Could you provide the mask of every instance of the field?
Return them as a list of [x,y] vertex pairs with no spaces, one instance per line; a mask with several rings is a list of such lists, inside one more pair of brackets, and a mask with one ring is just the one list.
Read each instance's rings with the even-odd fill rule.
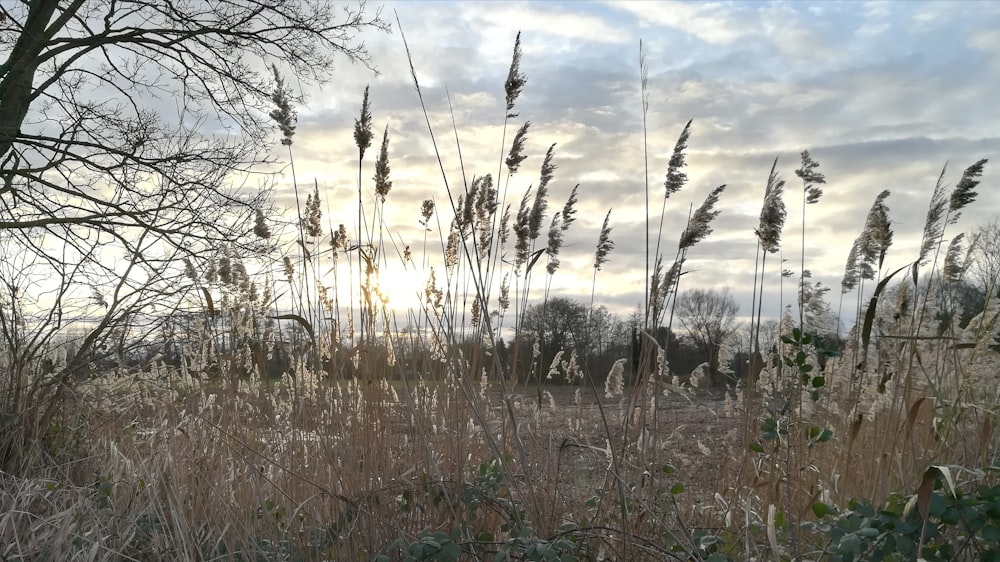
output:
[[[801,205],[801,224],[787,225],[786,186],[777,161],[760,174],[765,193],[755,228],[751,312],[739,324],[729,292],[686,286],[692,259],[712,232],[727,185],[715,186],[682,224],[666,224],[668,199],[686,186],[690,120],[680,129],[661,188],[644,176],[646,261],[641,309],[625,320],[600,305],[603,270],[615,249],[610,208],[593,237],[593,259],[572,271],[589,289],[589,298],[567,299],[551,288],[581,195],[575,187],[564,202],[554,202],[548,189],[559,168],[555,143],[540,158],[537,180],[522,193],[506,193],[525,158],[530,121],[519,122],[521,38],[517,36],[507,77],[496,173],[449,181],[405,35],[401,34],[442,189],[420,206],[420,238],[404,243],[384,214],[392,188],[388,126],[376,151],[368,87],[352,134],[357,150],[357,217],[330,216],[330,195],[295,176],[295,96],[276,65],[264,81],[212,75],[262,103],[290,172],[292,209],[278,214],[267,192],[244,198],[229,183],[269,135],[259,121],[230,157],[210,152],[178,155],[174,172],[117,148],[80,166],[116,187],[113,205],[79,190],[66,197],[110,205],[98,213],[14,223],[0,232],[13,265],[0,267],[0,560],[396,561],[724,561],[1000,560],[1000,261],[1000,225],[983,225],[966,237],[948,231],[975,197],[987,160],[974,161],[957,173],[944,168],[932,191],[919,244],[894,270],[885,264],[894,237],[885,190],[877,195],[847,258],[839,296],[813,278],[807,268],[814,248],[806,208],[821,201],[826,180],[817,156],[801,150],[789,205]],[[48,198],[52,174],[24,166],[7,182],[46,204],[25,217],[65,214],[73,205]],[[411,310],[390,307],[390,277],[426,273]],[[640,43],[639,68],[643,137],[649,104],[645,51]],[[273,9],[301,24],[299,3],[277,2]],[[61,138],[47,151],[56,170],[68,153]],[[780,253],[783,233],[801,238],[798,254]],[[307,71],[313,50],[287,46]],[[62,258],[46,236],[61,226]],[[763,314],[763,301],[780,302],[778,318]],[[296,40],[282,31],[268,46]],[[168,203],[132,209],[159,197]]]

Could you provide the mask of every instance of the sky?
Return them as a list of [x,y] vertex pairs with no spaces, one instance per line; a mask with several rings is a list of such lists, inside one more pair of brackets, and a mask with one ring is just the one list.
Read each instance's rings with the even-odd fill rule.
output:
[[[450,187],[457,190],[475,175],[496,174],[515,127],[530,119],[526,161],[508,185],[508,202],[516,206],[525,189],[535,183],[545,150],[555,142],[556,175],[550,186],[551,208],[559,209],[574,186],[580,184],[577,220],[568,232],[549,294],[590,301],[594,251],[602,221],[610,208],[615,247],[595,284],[596,301],[625,316],[642,304],[646,275],[644,137],[638,47],[643,42],[648,70],[648,112],[646,119],[650,221],[654,245],[667,163],[683,124],[693,118],[685,188],[667,201],[663,232],[665,253],[671,260],[691,205],[698,206],[715,186],[726,184],[712,234],[690,252],[680,289],[728,287],[748,316],[753,288],[757,225],[766,180],[775,157],[786,186],[787,219],[782,244],[783,267],[799,270],[802,183],[795,175],[801,150],[809,150],[828,180],[821,201],[806,208],[806,268],[831,291],[830,299],[836,310],[846,257],[876,195],[885,188],[896,238],[885,265],[890,271],[912,262],[917,255],[930,195],[944,165],[947,184],[954,185],[967,165],[989,157],[977,199],[945,236],[972,230],[1000,214],[1000,102],[1000,3],[994,2],[447,2],[384,2],[383,15],[393,23],[392,34],[366,33],[363,37],[379,74],[342,60],[328,85],[304,89],[293,152],[299,184],[318,182],[329,221],[354,227],[358,153],[351,136],[365,86],[369,84],[376,140],[363,166],[368,201],[381,130],[388,126],[393,187],[385,203],[385,219],[395,237],[419,249],[424,236],[419,213],[421,200],[435,198],[440,210],[447,206],[446,190],[411,76],[400,30],[405,33]],[[521,69],[527,80],[503,147],[504,89],[515,37],[520,30],[523,50]],[[387,282],[397,304],[410,304],[421,279],[400,273]],[[781,303],[793,302],[795,280],[786,280],[783,301],[775,289],[765,295],[764,316],[778,316]],[[278,204],[289,204],[290,173],[281,176]],[[770,258],[767,284],[779,287],[778,259]]]

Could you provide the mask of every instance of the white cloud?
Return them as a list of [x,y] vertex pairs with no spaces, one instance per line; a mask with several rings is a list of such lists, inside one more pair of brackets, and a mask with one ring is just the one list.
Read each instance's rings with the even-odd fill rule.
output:
[[[800,193],[795,174],[799,151],[809,147],[829,179],[826,198],[808,210],[810,240],[806,265],[826,284],[837,285],[848,249],[876,193],[887,187],[898,240],[889,261],[902,266],[918,241],[930,191],[944,162],[953,162],[952,184],[965,166],[984,156],[1000,161],[1000,142],[993,124],[1000,122],[1000,108],[993,101],[1000,82],[997,62],[1000,58],[1000,37],[988,14],[958,8],[945,19],[925,18],[917,35],[897,28],[916,12],[938,12],[935,6],[869,3],[859,15],[831,3],[803,7],[797,3],[751,4],[626,2],[606,5],[584,4],[403,3],[396,5],[408,36],[450,185],[457,189],[463,177],[443,87],[450,90],[467,176],[497,173],[502,146],[503,89],[515,34],[521,29],[527,85],[516,110],[531,124],[525,164],[509,185],[507,201],[515,203],[537,176],[543,153],[557,141],[552,207],[560,207],[574,184],[580,183],[580,217],[570,231],[553,288],[569,295],[589,294],[593,245],[603,216],[611,207],[616,249],[598,280],[599,293],[626,315],[642,298],[644,250],[643,135],[638,93],[637,43],[641,36],[650,46],[649,179],[656,228],[666,162],[684,122],[695,117],[689,151],[689,186],[668,201],[663,243],[675,245],[690,204],[698,205],[712,186],[728,183],[715,233],[690,256],[697,268],[684,283],[739,287],[751,282],[754,228],[767,173],[775,156],[789,187],[789,217],[785,234],[785,254],[797,256],[800,209],[793,208]],[[333,208],[335,222],[351,220],[352,198],[337,196],[355,190],[357,167],[350,133],[365,82],[371,82],[375,124],[390,123],[392,167],[396,183],[387,207],[387,218],[400,224],[401,236],[422,235],[415,227],[420,200],[433,196],[445,208],[444,188],[398,35],[373,37],[367,42],[383,75],[375,79],[359,68],[343,65],[326,93],[314,96],[316,111],[304,115],[296,139],[296,167],[301,178],[317,177],[342,209]],[[1000,211],[1000,202],[990,194],[1000,176],[988,165],[979,201],[968,210],[959,227],[967,228]]]
[[745,20],[741,21],[739,6],[710,2],[698,3],[676,2],[652,2],[631,0],[622,2],[612,2],[612,6],[628,11],[638,19],[640,26],[658,25],[673,28],[696,37],[704,42],[716,45],[724,45],[732,43],[746,34],[748,27]]

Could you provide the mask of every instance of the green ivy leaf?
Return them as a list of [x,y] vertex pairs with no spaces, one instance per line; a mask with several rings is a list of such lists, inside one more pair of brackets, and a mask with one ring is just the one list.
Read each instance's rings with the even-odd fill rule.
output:
[[443,562],[458,562],[461,556],[461,548],[456,542],[448,542],[443,545],[440,552],[440,560]]
[[990,524],[983,527],[981,534],[983,540],[994,544],[1000,546],[1000,528],[996,525]]
[[842,537],[838,546],[841,551],[847,553],[860,553],[863,547],[861,538],[855,533],[849,533]]

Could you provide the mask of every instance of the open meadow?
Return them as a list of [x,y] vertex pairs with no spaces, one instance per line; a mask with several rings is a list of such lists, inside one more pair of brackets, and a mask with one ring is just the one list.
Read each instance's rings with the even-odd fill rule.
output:
[[[622,170],[643,177],[643,215],[629,224],[643,231],[646,253],[640,280],[607,272],[616,257],[615,213],[591,208],[586,262],[564,256],[587,190],[578,184],[557,201],[550,186],[559,175],[560,147],[529,154],[529,136],[546,134],[521,116],[523,37],[512,36],[493,162],[461,162],[461,177],[447,171],[441,145],[463,146],[453,108],[450,123],[427,110],[426,87],[403,24],[361,7],[344,15],[323,3],[260,1],[209,9],[181,3],[87,3],[93,12],[45,1],[0,9],[0,49],[0,61],[52,56],[51,81],[23,63],[0,66],[0,223],[0,561],[105,561],[724,561],[1000,560],[1000,227],[995,220],[958,232],[959,217],[996,189],[981,183],[988,159],[952,164],[926,180],[923,229],[898,233],[883,190],[856,224],[840,287],[832,291],[808,270],[828,240],[814,238],[811,212],[827,203],[821,150],[761,169],[751,232],[751,310],[740,316],[730,292],[688,283],[732,190],[720,184],[674,215],[676,197],[701,170],[688,165],[689,146],[697,143],[698,120],[679,123],[668,156],[644,152],[647,170]],[[387,218],[404,163],[392,160],[390,127],[373,128],[375,89],[358,89],[348,175],[353,192],[332,196],[317,179],[296,177],[296,159],[313,149],[297,144],[298,83],[326,81],[332,53],[372,66],[355,31],[387,31],[392,23],[404,49],[423,141],[440,176],[440,189],[411,213],[421,228],[405,239]],[[186,101],[240,122],[239,133],[200,135],[182,119],[174,130],[141,109],[144,93],[165,88],[149,68]],[[602,291],[634,281],[644,295],[628,319],[602,305]],[[645,42],[639,44],[635,97],[645,140],[650,103]],[[245,188],[252,163],[291,177],[283,193]],[[88,79],[131,100],[115,106],[76,100]],[[64,50],[95,57],[120,72],[79,71]],[[590,290],[585,299],[563,295],[552,279],[569,273]],[[101,54],[108,44],[131,53],[127,64]],[[53,103],[13,111],[14,101],[40,98]],[[231,52],[281,61],[254,67]],[[893,249],[901,235],[919,243]],[[401,285],[413,300],[399,306]]]

